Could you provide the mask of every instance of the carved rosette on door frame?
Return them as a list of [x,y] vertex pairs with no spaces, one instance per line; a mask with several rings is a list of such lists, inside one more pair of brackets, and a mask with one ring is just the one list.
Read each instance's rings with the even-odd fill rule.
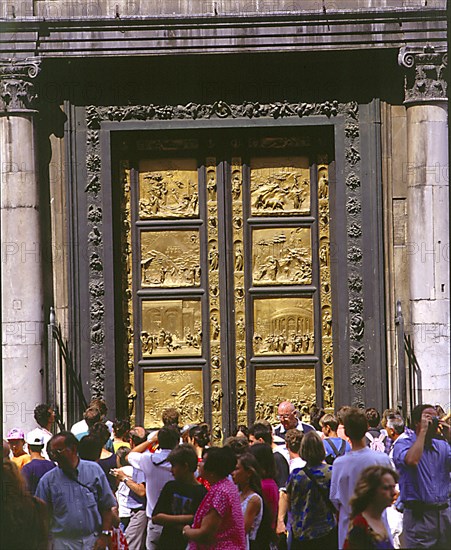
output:
[[[128,396],[131,414],[135,399],[142,399],[143,421],[146,426],[160,425],[162,408],[173,406],[181,411],[183,423],[198,422],[204,419],[211,422],[213,439],[220,442],[224,433],[223,418],[229,406],[225,388],[233,388],[235,399],[235,422],[246,423],[254,417],[276,422],[277,404],[282,399],[291,399],[304,414],[319,397],[326,409],[332,409],[334,401],[330,241],[330,198],[329,157],[304,154],[302,147],[285,140],[290,152],[286,154],[279,138],[260,147],[251,139],[245,140],[245,160],[232,151],[222,176],[222,194],[218,198],[218,178],[220,162],[198,150],[191,156],[175,153],[161,157],[161,143],[150,145],[132,170],[126,161],[122,163],[123,258],[126,304],[123,315],[128,337],[127,345],[129,384]],[[346,150],[346,183],[356,174],[358,133],[356,104],[337,105],[334,114],[330,110],[332,104],[310,106],[316,115],[333,116],[339,112],[346,115],[357,134],[349,136],[351,144]],[[101,120],[117,120],[114,112],[92,107],[88,112],[88,140],[92,143]],[[234,116],[235,105],[228,114],[214,106],[209,116]],[[142,377],[141,395],[136,395],[134,378],[139,372]],[[227,323],[233,323],[233,343],[227,342]],[[236,366],[223,365],[225,345],[228,349],[226,356]],[[219,222],[219,211],[228,212],[226,221]],[[130,121],[134,112],[132,106],[123,116]],[[179,118],[193,117],[192,111],[184,112]],[[224,385],[224,380],[234,371],[233,380]],[[143,118],[151,120],[157,115],[152,111]],[[233,277],[226,286],[224,278],[231,272]],[[186,148],[197,149],[195,138]],[[231,240],[229,248],[223,246],[223,238]],[[221,223],[225,223],[225,236],[218,229]],[[222,201],[229,201],[230,208],[224,210]],[[208,115],[200,111],[195,117],[204,118]],[[227,285],[228,299],[221,299]],[[143,115],[139,109],[136,114],[140,120]],[[292,111],[281,116],[295,116]],[[275,117],[275,111],[265,115]],[[175,111],[170,118],[178,118]]]

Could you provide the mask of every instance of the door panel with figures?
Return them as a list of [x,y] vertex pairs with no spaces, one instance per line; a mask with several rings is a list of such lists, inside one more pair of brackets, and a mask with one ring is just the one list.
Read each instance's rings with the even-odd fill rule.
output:
[[137,156],[122,163],[124,230],[124,274],[128,331],[127,351],[130,376],[130,395],[136,396],[136,417],[148,427],[160,425],[162,409],[172,406],[181,411],[183,424],[205,420],[211,424],[213,439],[219,441],[238,424],[245,424],[257,418],[275,421],[278,401],[289,398],[304,412],[314,403],[333,408],[333,368],[329,214],[330,172],[333,168],[332,156],[326,145],[314,134],[296,135],[256,132],[237,135],[224,131],[219,134],[147,140]]

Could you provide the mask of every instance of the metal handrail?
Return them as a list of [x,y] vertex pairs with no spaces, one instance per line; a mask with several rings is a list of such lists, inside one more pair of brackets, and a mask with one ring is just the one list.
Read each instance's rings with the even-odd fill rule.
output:
[[56,322],[55,310],[52,306],[50,309],[48,329],[48,346],[47,389],[47,401],[55,406],[56,420],[60,429],[64,429],[82,417],[83,412],[88,406],[83,390],[81,375],[75,370],[72,353],[67,342],[63,337],[61,325]]
[[[421,394],[420,389],[422,386],[421,382],[422,378],[420,366],[415,354],[413,340],[410,334],[406,334],[404,324],[401,301],[399,299],[396,304],[396,313],[395,320],[397,340],[398,385],[398,408],[402,410],[403,416],[407,419],[410,415],[411,411],[416,405],[421,404]],[[408,361],[405,360],[406,356]]]
[[412,409],[417,405],[423,404],[422,403],[420,388],[422,387],[422,376],[421,369],[415,354],[413,341],[410,334],[404,334],[404,346],[408,358],[410,379],[409,381],[410,389],[410,405]]
[[407,380],[405,358],[405,348],[404,341],[405,337],[404,326],[404,320],[402,310],[401,302],[399,299],[396,304],[396,315],[395,320],[397,339],[397,352],[398,374],[398,401],[397,403],[398,407],[402,412],[404,418],[406,418],[408,413],[407,392]]

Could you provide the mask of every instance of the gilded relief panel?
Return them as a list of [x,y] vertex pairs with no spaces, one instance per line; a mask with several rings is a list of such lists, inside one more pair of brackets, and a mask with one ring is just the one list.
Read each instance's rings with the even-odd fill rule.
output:
[[237,418],[238,424],[247,424],[247,397],[246,354],[246,340],[245,336],[246,328],[246,319],[244,283],[244,242],[243,219],[243,187],[242,166],[241,157],[232,158],[231,173],[232,215],[233,245],[234,256],[233,259],[234,287],[235,291],[234,298],[235,326],[235,353],[236,361],[235,370],[237,403],[236,401]]
[[199,212],[198,177],[197,163],[195,159],[150,159],[139,162],[139,218],[144,220],[148,219],[198,217]]
[[198,231],[182,230],[184,231],[147,231],[141,233],[141,287],[161,287],[165,288],[176,287],[194,287],[200,285],[200,254],[199,235]]
[[332,312],[331,289],[330,266],[330,242],[329,219],[329,180],[327,158],[321,158],[318,163],[318,191],[319,213],[319,265],[321,286],[320,290],[321,304],[321,313],[322,321],[321,325],[322,339],[322,369],[323,379],[322,383],[324,406],[327,410],[333,411],[334,403],[334,377],[332,337]]
[[253,284],[258,285],[300,284],[307,285],[312,284],[312,263],[311,234],[309,228],[271,228],[254,230],[252,236]]
[[140,335],[141,347],[143,358],[157,357],[192,356],[201,356],[202,350],[201,302],[198,300],[175,299],[171,300],[147,300],[142,303],[142,330]]
[[195,423],[203,422],[203,403],[202,372],[199,370],[161,370],[159,371],[145,372],[143,376],[144,380],[144,426],[160,426],[161,422],[161,411],[167,408],[174,407],[180,412],[182,424]]
[[256,355],[289,355],[314,354],[314,333],[313,302],[312,298],[288,297],[279,298],[260,298],[254,300],[254,324],[253,347]]
[[311,421],[308,415],[310,406],[316,402],[315,377],[315,370],[312,368],[295,369],[289,368],[256,369],[256,391],[255,414],[256,420],[266,420],[274,424],[278,424],[277,414],[278,404],[285,400],[291,401],[300,412],[302,417],[307,421]]
[[310,173],[308,157],[269,157],[262,158],[256,157],[251,159],[251,212],[252,216],[297,215],[308,215],[310,211],[311,194],[310,189]]
[[221,319],[219,289],[220,288],[219,271],[220,263],[218,225],[217,211],[218,213],[217,188],[216,161],[215,157],[208,157],[206,161],[206,171],[205,176],[207,191],[207,223],[208,245],[207,255],[208,263],[209,298],[210,320],[210,367],[211,391],[210,395],[212,415],[212,435],[214,443],[220,443],[223,437],[222,410],[222,402],[224,395],[222,388],[221,367]]
[[131,213],[130,209],[131,201],[131,175],[128,161],[121,161],[120,170],[122,181],[122,216],[124,232],[122,243],[122,263],[124,271],[123,288],[125,294],[129,299],[123,304],[124,326],[127,336],[126,344],[128,384],[127,390],[128,410],[131,421],[134,422],[135,416],[135,403],[137,396],[135,389],[134,370],[134,349],[133,310],[131,297],[133,288],[132,267],[132,258]]

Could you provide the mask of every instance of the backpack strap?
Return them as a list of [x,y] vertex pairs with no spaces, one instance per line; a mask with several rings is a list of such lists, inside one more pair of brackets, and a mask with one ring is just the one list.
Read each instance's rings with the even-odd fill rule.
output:
[[337,457],[339,456],[343,456],[345,454],[346,448],[346,442],[347,441],[343,440],[342,441],[339,451],[337,455]]
[[324,440],[326,440],[332,449],[334,453],[335,457],[340,456],[342,455],[338,453],[342,452],[340,447],[340,452],[337,448],[333,442],[331,438],[327,438]]

